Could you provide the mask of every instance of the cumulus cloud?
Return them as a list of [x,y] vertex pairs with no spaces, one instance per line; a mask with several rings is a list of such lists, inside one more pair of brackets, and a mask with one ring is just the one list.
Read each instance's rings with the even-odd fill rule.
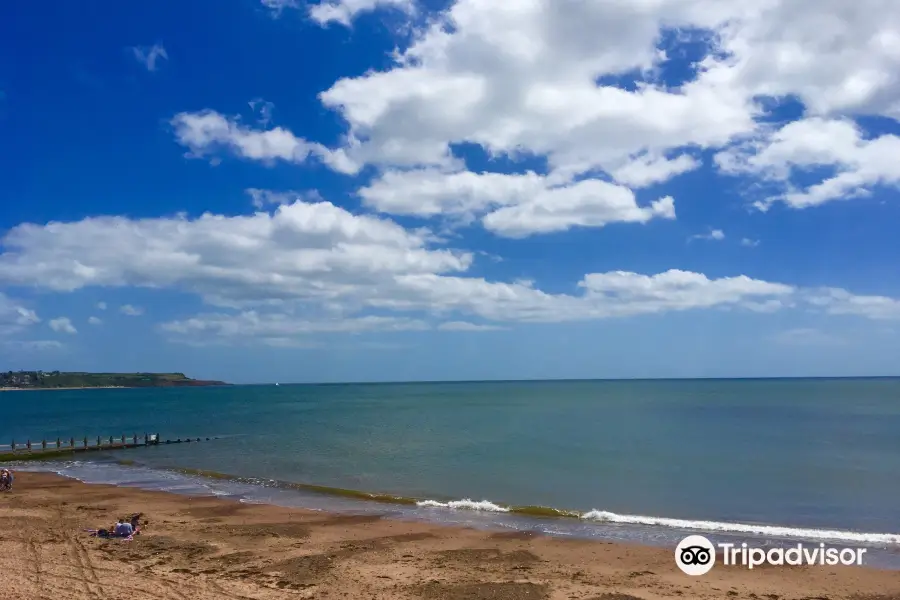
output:
[[359,167],[348,160],[342,150],[332,151],[320,144],[308,141],[281,127],[258,129],[241,124],[236,117],[228,117],[210,109],[198,112],[183,112],[174,116],[171,121],[177,142],[189,149],[188,157],[197,159],[223,150],[241,158],[272,163],[279,160],[290,163],[302,164],[312,157],[318,158],[339,172],[355,173]]
[[702,164],[699,160],[687,154],[683,154],[671,159],[659,155],[645,154],[639,157],[627,160],[618,166],[610,165],[609,171],[616,182],[635,188],[641,188],[664,182],[676,176],[699,168]]
[[407,230],[391,220],[355,215],[328,202],[297,201],[277,207],[273,213],[259,212],[252,215],[232,217],[208,214],[195,218],[128,219],[123,217],[96,217],[70,223],[24,224],[10,230],[2,240],[6,252],[0,255],[0,280],[70,292],[87,286],[114,286],[149,285],[180,288],[199,294],[212,304],[290,299],[319,299],[364,296],[378,291],[377,286],[397,287],[390,279],[396,274],[442,273],[467,270],[473,259],[471,252],[432,247],[432,235],[426,230]]
[[447,173],[436,169],[423,169],[403,172],[388,172],[358,192],[366,205],[386,213],[426,217],[442,215],[468,220],[479,217],[486,228],[500,235],[511,237],[524,237],[532,234],[562,231],[577,226],[599,227],[616,222],[645,223],[656,218],[675,219],[674,202],[671,197],[662,198],[644,207],[638,205],[633,192],[628,188],[598,180],[585,180],[577,182],[562,182],[530,172],[522,174],[476,173],[465,171]]
[[53,331],[61,333],[72,334],[76,334],[77,330],[72,324],[70,319],[66,317],[60,317],[55,319],[50,320],[48,324]]
[[[223,151],[252,161],[301,163],[316,160],[343,174],[356,175],[368,164],[382,172],[358,191],[367,205],[389,214],[449,217],[452,223],[480,221],[496,234],[513,237],[561,231],[571,227],[599,227],[618,221],[642,223],[654,218],[674,218],[674,200],[667,196],[636,203],[630,191],[658,185],[701,166],[700,151],[717,150],[716,165],[725,173],[752,175],[784,184],[784,193],[756,203],[761,210],[778,201],[797,208],[866,195],[874,185],[898,185],[898,171],[890,159],[900,148],[894,135],[869,140],[852,119],[864,114],[900,118],[900,8],[887,0],[826,0],[812,15],[803,3],[779,0],[750,4],[736,0],[656,0],[650,3],[553,0],[508,3],[485,0],[457,0],[427,19],[409,19],[414,31],[411,43],[397,49],[390,67],[339,79],[318,95],[321,103],[344,119],[347,135],[332,149],[281,127],[269,127],[270,111],[255,128],[210,109],[177,114],[172,121],[178,142],[189,149],[189,156],[215,156]],[[308,7],[312,20],[348,24],[357,14],[390,6],[414,15],[412,0],[324,0]],[[470,172],[458,146],[475,146],[492,158],[541,159],[547,172]],[[772,110],[786,100],[800,100],[807,118],[780,128],[772,126]],[[821,167],[833,169],[833,175],[811,185],[792,185],[791,174]],[[664,40],[689,40],[704,52],[689,65]],[[294,0],[261,0],[273,12],[302,6]]]
[[[720,28],[747,10],[732,2],[661,0],[651,8],[623,2],[586,2],[540,0],[514,6],[485,0],[458,0],[398,56],[394,68],[339,80],[320,96],[324,104],[339,111],[350,125],[349,152],[357,161],[393,166],[442,165],[452,163],[451,143],[476,143],[495,155],[546,155],[551,168],[577,174],[600,168],[619,171],[621,177],[642,186],[691,169],[691,158],[681,158],[670,164],[664,157],[670,149],[721,144],[754,128],[754,105],[746,94],[709,78],[691,82],[674,91],[651,81],[632,91],[612,84],[596,85],[601,76],[651,70],[664,60],[656,45],[662,27]],[[629,157],[642,157],[629,166]]]
[[168,60],[168,55],[162,44],[157,43],[152,46],[139,46],[131,48],[134,58],[143,65],[145,66],[148,71],[152,72],[157,71],[159,60]]
[[88,318],[88,323],[92,325],[98,325],[102,324],[102,320],[100,318],[93,316],[92,316]]
[[207,214],[191,219],[183,216],[151,219],[96,217],[68,223],[25,224],[12,228],[1,241],[0,282],[65,292],[90,287],[141,286],[196,294],[220,310],[170,321],[162,329],[168,335],[199,342],[199,337],[233,340],[303,338],[317,334],[459,328],[470,318],[492,327],[519,322],[555,322],[613,318],[678,311],[716,309],[770,312],[793,308],[877,319],[900,319],[900,301],[888,297],[858,296],[838,288],[805,289],[742,275],[718,277],[674,269],[652,275],[621,271],[587,274],[567,292],[550,293],[525,280],[505,282],[469,275],[475,253],[450,247],[426,229],[408,229],[389,219],[355,214],[329,203],[297,200],[269,211],[237,216]]
[[134,306],[129,304],[125,304],[120,307],[119,312],[124,315],[129,316],[139,316],[144,313],[144,309],[140,307]]
[[[789,123],[780,129],[762,137],[736,146],[716,155],[716,162],[724,172],[735,174],[754,174],[784,185],[784,193],[756,202],[757,209],[766,210],[775,202],[781,202],[792,208],[802,209],[837,200],[843,200],[868,196],[875,185],[900,187],[900,163],[894,158],[900,155],[900,137],[888,134],[868,140],[856,124],[846,119],[827,119],[815,117]],[[793,176],[797,173],[808,176],[810,170],[828,168],[831,173],[816,183],[804,186],[793,184]]]
[[749,238],[742,238],[741,241],[741,245],[745,247],[755,247],[759,245],[760,241]]

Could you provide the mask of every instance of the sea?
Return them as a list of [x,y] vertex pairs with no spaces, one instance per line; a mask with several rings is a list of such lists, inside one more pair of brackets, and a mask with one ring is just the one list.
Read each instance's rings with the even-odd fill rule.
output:
[[126,450],[78,454],[76,460],[22,463],[15,468],[51,471],[83,481],[332,511],[382,514],[388,517],[490,529],[527,530],[551,535],[672,546],[689,533],[701,533],[714,540],[777,546],[807,543],[869,548],[865,564],[900,569],[900,378],[866,379],[780,379],[469,382],[290,385],[245,385],[224,387],[34,391],[1,393],[0,443],[158,433],[161,440],[192,439],[200,441]]

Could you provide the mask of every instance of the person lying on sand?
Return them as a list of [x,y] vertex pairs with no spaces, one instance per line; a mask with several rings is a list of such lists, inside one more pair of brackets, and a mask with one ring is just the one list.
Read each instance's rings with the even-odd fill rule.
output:
[[143,516],[143,513],[135,513],[127,522],[124,518],[120,518],[113,526],[108,529],[101,528],[97,530],[91,529],[85,530],[95,537],[108,538],[121,538],[132,539],[134,535],[138,535],[141,529],[140,520]]
[[85,530],[88,532],[94,537],[109,538],[124,538],[127,540],[131,540],[135,531],[130,522],[126,522],[125,519],[119,519],[113,526],[108,529],[103,528],[96,530],[91,529]]
[[134,532],[134,528],[130,522],[126,522],[124,519],[119,519],[113,530],[113,535],[116,537],[127,537],[132,536]]

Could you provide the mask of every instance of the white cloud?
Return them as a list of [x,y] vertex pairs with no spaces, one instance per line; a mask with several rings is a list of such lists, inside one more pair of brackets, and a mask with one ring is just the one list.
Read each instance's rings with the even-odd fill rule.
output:
[[299,8],[298,0],[260,0],[261,4],[266,8],[271,10],[272,14],[277,17],[280,16],[283,11],[288,8]]
[[644,155],[631,159],[619,166],[609,167],[609,172],[618,183],[636,188],[641,188],[667,181],[676,176],[698,168],[703,164],[698,159],[686,154],[682,154],[672,159],[657,155],[645,154]]
[[299,200],[267,212],[231,217],[209,214],[196,218],[129,219],[122,217],[89,218],[70,223],[26,224],[15,227],[1,240],[0,281],[62,292],[89,287],[139,286],[198,294],[207,303],[228,310],[177,319],[166,325],[165,333],[193,339],[199,334],[238,341],[242,335],[257,339],[300,338],[332,332],[458,327],[439,323],[481,321],[490,327],[515,322],[554,322],[612,318],[677,311],[712,309],[740,309],[763,313],[792,308],[880,319],[900,319],[900,301],[889,297],[857,296],[842,289],[806,289],[742,276],[714,277],[674,269],[653,275],[618,271],[586,274],[570,293],[550,293],[525,280],[508,283],[468,275],[474,254],[445,246],[426,230],[407,229],[388,219],[353,214],[327,202],[310,203]]
[[721,241],[725,239],[725,235],[723,231],[719,229],[712,229],[706,234],[696,234],[690,237],[689,240],[693,240],[696,239],[700,240]]
[[740,306],[753,310],[769,311],[773,305],[788,306],[792,294],[796,291],[792,286],[762,281],[743,276],[710,279],[703,274],[674,270],[652,276],[623,272],[586,275],[580,285],[586,289],[589,296],[619,303],[616,310],[623,315],[726,306]]
[[575,226],[599,227],[616,222],[644,223],[655,218],[671,219],[675,217],[674,204],[671,198],[662,198],[645,207],[639,206],[632,191],[627,188],[603,181],[587,180],[572,183],[538,175],[532,172],[522,174],[476,173],[466,171],[446,173],[433,168],[401,172],[389,171],[358,192],[366,205],[386,213],[427,217],[443,214],[466,221],[479,216],[486,228],[500,235],[514,237],[565,230]]
[[257,209],[264,210],[271,206],[288,205],[298,200],[313,203],[325,201],[316,190],[312,190],[303,192],[277,192],[268,190],[253,188],[249,188],[245,191],[251,198],[252,205]]
[[[765,211],[773,202],[782,202],[791,208],[802,209],[832,201],[856,198],[869,195],[873,187],[880,185],[900,187],[900,163],[895,157],[900,156],[900,138],[890,134],[868,140],[856,124],[848,120],[810,118],[791,123],[758,139],[746,142],[716,155],[716,163],[727,173],[760,175],[785,187],[784,193],[758,202],[756,206]],[[799,187],[792,184],[792,175],[823,167],[830,168],[833,173],[814,184]]]
[[601,227],[611,223],[620,222],[645,223],[655,218],[675,219],[674,201],[671,196],[658,199],[646,207],[638,207],[632,190],[598,180],[581,181],[570,187],[535,197],[529,202],[499,209],[487,215],[483,220],[485,227],[501,235],[512,237],[524,237],[531,234],[564,231],[572,227]]
[[157,70],[158,66],[158,61],[163,60],[168,60],[168,55],[162,44],[157,43],[150,47],[144,46],[132,47],[131,49],[135,59],[144,65],[148,71],[153,72]]
[[100,310],[106,310],[107,308],[107,304],[104,302],[99,302],[96,304],[96,308]]
[[261,212],[252,215],[232,217],[208,214],[192,220],[183,217],[133,220],[121,217],[96,217],[70,223],[52,223],[45,226],[26,224],[14,228],[2,239],[6,252],[0,255],[0,280],[64,291],[94,286],[152,285],[158,287],[175,287],[199,294],[209,302],[232,305],[236,302],[269,301],[275,299],[304,299],[326,301],[333,298],[352,297],[364,298],[384,285],[386,294],[398,285],[391,280],[396,274],[442,273],[467,270],[473,259],[470,252],[431,248],[431,234],[424,230],[408,230],[391,221],[370,216],[357,216],[327,202],[312,203],[300,201],[277,207],[272,214]]
[[900,116],[900,7],[890,0],[860,0],[852,3],[841,0],[824,0],[815,4],[815,11],[806,3],[789,0],[767,0],[753,5],[741,5],[735,1],[722,3],[723,10],[745,9],[745,15],[722,29],[721,49],[731,55],[710,63],[710,77],[751,94],[781,98],[791,96],[799,97],[810,115],[844,113]]
[[15,309],[17,315],[15,322],[19,325],[31,325],[40,322],[40,319],[35,311],[20,306]]
[[[770,0],[752,5],[734,0],[659,0],[649,3],[536,0],[526,3],[505,3],[488,0],[457,0],[406,49],[398,53],[393,68],[339,80],[321,95],[322,103],[341,112],[351,129],[345,151],[352,162],[408,167],[459,165],[449,149],[452,143],[475,143],[493,155],[546,156],[552,172],[570,176],[602,169],[620,183],[634,187],[653,185],[698,166],[683,148],[716,148],[766,129],[758,119],[767,111],[759,99],[800,97],[812,115],[855,114],[900,115],[900,7],[886,0],[828,1],[812,14],[806,4],[785,0]],[[898,154],[893,137],[865,143],[857,138],[843,141],[854,147],[854,155],[822,164],[836,164],[841,174],[823,186],[789,194],[784,201],[800,206],[857,193],[866,183],[896,183],[896,170],[888,157]],[[675,28],[705,32],[713,50],[699,63],[697,77],[672,90],[653,79],[667,68],[668,56],[656,47],[661,30]],[[595,84],[598,78],[626,73],[633,69],[647,73],[646,79],[634,89]]]
[[477,332],[501,330],[505,328],[495,325],[477,324],[464,321],[451,321],[442,323],[437,328],[438,330],[449,331],[454,331]]
[[742,238],[741,243],[742,246],[747,247],[755,247],[759,245],[760,241],[748,238]]
[[102,320],[97,317],[93,316],[92,316],[88,318],[88,323],[92,325],[98,325],[102,324]]
[[122,314],[129,316],[139,316],[143,314],[144,310],[143,308],[134,306],[129,304],[125,304],[120,307],[119,312]]
[[[788,188],[782,196],[759,203],[762,209],[778,199],[796,207],[863,195],[872,185],[898,185],[897,169],[889,159],[900,149],[893,135],[868,141],[847,118],[863,115],[900,116],[900,6],[887,0],[827,0],[812,13],[806,4],[790,0],[768,0],[750,4],[733,0],[654,0],[650,2],[551,0],[507,3],[490,0],[455,0],[444,12],[429,15],[408,46],[396,50],[390,67],[340,79],[318,96],[323,105],[336,111],[347,124],[347,134],[336,148],[328,148],[282,128],[251,128],[211,110],[177,115],[173,121],[178,140],[196,157],[226,151],[250,160],[302,163],[315,157],[340,173],[357,174],[365,164],[382,168],[383,175],[359,191],[366,202],[384,212],[427,216],[447,214],[462,222],[479,217],[497,234],[519,236],[580,226],[601,226],[613,220],[645,221],[648,215],[671,218],[667,203],[650,213],[615,203],[628,196],[613,184],[637,189],[659,184],[700,166],[700,150],[729,148],[716,161],[725,170],[787,179],[792,168],[833,167],[836,175],[806,189]],[[546,159],[547,174],[466,173],[462,159],[451,150],[455,144],[477,145],[491,157]],[[415,14],[409,0],[325,0],[309,7],[313,20],[349,24],[354,15],[387,5]],[[786,99],[800,99],[809,121],[771,133],[771,108]],[[678,64],[680,47],[663,51],[666,36],[706,46],[706,55],[692,65]],[[275,11],[301,5],[293,0],[261,0]],[[803,145],[807,143],[827,142],[816,151]]]
[[[413,13],[414,5],[412,0],[322,0],[318,3],[310,6],[309,13],[312,19],[323,25],[336,22],[349,27],[354,17],[361,13],[374,11],[379,8],[389,7],[399,9],[409,13]],[[263,0],[263,2],[276,2],[285,0]]]
[[304,163],[311,157],[317,157],[337,171],[352,174],[358,170],[358,166],[348,161],[342,150],[333,152],[320,144],[308,141],[283,128],[257,129],[243,125],[235,118],[230,118],[209,109],[198,112],[181,112],[171,119],[177,142],[189,149],[188,157],[198,158],[224,150],[242,158],[267,162],[279,160],[291,163]]
[[[661,27],[716,27],[744,12],[736,2],[661,0],[649,6],[623,2],[592,3],[543,0],[512,4],[478,0],[459,0],[406,50],[398,54],[395,68],[340,80],[320,96],[325,105],[339,110],[351,127],[347,153],[356,161],[398,166],[445,165],[451,164],[450,143],[476,143],[492,154],[546,155],[552,168],[573,174],[599,168],[619,170],[623,179],[643,185],[690,169],[689,159],[676,159],[676,164],[661,163],[664,152],[677,147],[718,145],[754,129],[754,109],[748,95],[708,79],[672,91],[652,84],[630,91],[610,85],[596,86],[597,77],[658,66],[662,57],[656,46]],[[627,166],[632,156],[644,156],[635,165]]]
[[27,308],[0,292],[0,334],[7,335],[21,331],[29,326],[40,322],[40,319],[35,311]]
[[70,319],[65,316],[50,320],[48,323],[51,329],[56,332],[71,334],[76,334],[77,330],[72,324]]
[[271,122],[274,109],[274,104],[261,98],[257,98],[250,101],[248,104],[253,111],[259,115],[257,120],[259,124],[265,127]]
[[861,316],[877,320],[893,320],[900,319],[900,300],[884,296],[862,295],[854,295],[845,290],[836,288],[824,288],[810,293],[807,302],[831,315],[848,315]]

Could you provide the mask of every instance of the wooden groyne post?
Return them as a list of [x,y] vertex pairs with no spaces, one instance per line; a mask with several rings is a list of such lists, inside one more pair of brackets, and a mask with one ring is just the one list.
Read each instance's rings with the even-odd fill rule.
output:
[[[105,438],[99,435],[96,439],[96,444],[92,444],[87,436],[76,442],[74,436],[65,441],[61,436],[56,438],[54,448],[52,439],[48,441],[45,437],[40,440],[40,449],[36,447],[38,442],[32,443],[29,437],[26,442],[24,448],[13,439],[6,452],[0,445],[0,461],[22,460],[48,458],[92,450],[114,450],[154,446],[162,444],[174,444],[194,442],[199,442],[204,438],[179,438],[174,440],[166,439],[164,443],[159,433],[143,433],[143,440],[134,432],[130,437],[125,434]],[[206,441],[219,438],[205,437]]]

